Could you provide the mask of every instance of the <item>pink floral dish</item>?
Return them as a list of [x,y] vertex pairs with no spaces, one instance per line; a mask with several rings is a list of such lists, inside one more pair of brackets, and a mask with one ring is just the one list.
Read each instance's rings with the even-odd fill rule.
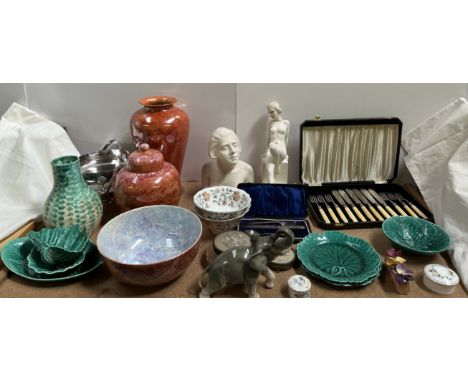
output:
[[227,220],[234,219],[248,212],[251,204],[251,199],[248,193],[238,188],[226,186],[215,186],[213,187],[204,188],[195,194],[193,199],[196,211],[202,218],[213,220]]

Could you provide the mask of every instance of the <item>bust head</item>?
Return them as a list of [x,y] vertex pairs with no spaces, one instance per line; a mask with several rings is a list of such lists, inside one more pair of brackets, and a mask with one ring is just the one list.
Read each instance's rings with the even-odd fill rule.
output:
[[270,114],[271,118],[275,120],[276,119],[281,115],[282,111],[282,110],[278,102],[274,101],[268,104],[267,109],[268,113]]
[[239,160],[239,155],[241,151],[241,147],[239,139],[235,133],[235,132],[230,129],[223,127],[219,127],[214,130],[209,140],[208,148],[210,158],[217,159],[220,163],[233,166],[237,164]]

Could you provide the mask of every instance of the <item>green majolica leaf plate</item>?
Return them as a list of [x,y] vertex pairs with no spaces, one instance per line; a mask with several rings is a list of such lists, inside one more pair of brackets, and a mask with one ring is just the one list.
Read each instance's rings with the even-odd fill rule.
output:
[[28,267],[27,258],[34,246],[31,240],[27,237],[22,237],[8,242],[3,248],[0,255],[3,262],[10,271],[19,276],[30,280],[42,282],[51,282],[66,281],[78,278],[94,270],[103,263],[96,248],[87,254],[86,258],[83,263],[69,271],[55,275],[54,274],[50,275],[38,273]]
[[308,235],[297,245],[297,254],[303,265],[311,274],[323,280],[335,285],[344,286],[360,286],[369,283],[379,275],[381,268],[381,263],[380,256],[370,244],[364,240],[339,232],[331,231],[322,233],[313,233]]
[[451,247],[451,241],[449,236],[441,227],[426,220],[409,216],[407,217],[393,217],[385,220],[382,225],[382,229],[387,238],[392,241],[393,245],[400,248],[409,253],[425,255],[433,255],[445,251]]

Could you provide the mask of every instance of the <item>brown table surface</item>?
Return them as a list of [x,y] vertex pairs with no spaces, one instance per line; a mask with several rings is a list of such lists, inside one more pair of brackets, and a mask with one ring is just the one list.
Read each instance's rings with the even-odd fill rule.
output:
[[[152,287],[140,287],[123,284],[110,275],[104,265],[82,278],[72,282],[50,283],[38,283],[21,278],[11,273],[2,265],[0,271],[0,297],[196,297],[199,291],[198,278],[207,263],[206,255],[207,249],[211,246],[213,235],[205,228],[202,236],[200,249],[195,259],[183,275],[171,282],[164,285]],[[424,266],[429,263],[438,263],[448,265],[453,268],[447,255],[437,255],[432,257],[418,256],[406,256],[408,267],[415,272],[415,280],[411,284],[409,295],[405,296],[400,295],[395,292],[392,282],[385,276],[387,272],[382,272],[381,277],[365,287],[357,288],[338,288],[310,277],[312,284],[311,293],[313,297],[446,297],[433,293],[422,284],[423,270]],[[264,279],[261,275],[258,291],[262,297],[287,297],[287,281],[290,276],[296,274],[307,275],[302,266],[298,265],[288,270],[276,273],[275,285],[273,289],[267,289],[262,286]],[[347,233],[367,240],[381,255],[392,245],[384,235],[380,228],[366,229],[343,230]],[[183,186],[184,191],[179,205],[192,210],[192,195],[201,188],[198,182],[186,182]],[[212,297],[246,297],[242,286],[230,286]],[[467,297],[468,295],[463,287],[459,285],[454,293],[447,297]],[[111,207],[106,207],[106,212],[103,221],[109,220],[115,213]],[[312,232],[321,232],[320,228],[312,224]],[[93,235],[94,240],[97,234]]]

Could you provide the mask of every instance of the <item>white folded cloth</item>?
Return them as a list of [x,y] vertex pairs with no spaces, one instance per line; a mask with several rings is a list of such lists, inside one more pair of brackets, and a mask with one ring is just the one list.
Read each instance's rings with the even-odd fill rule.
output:
[[402,145],[408,154],[405,158],[405,162],[429,207],[434,215],[435,222],[444,228],[449,234],[453,243],[453,249],[450,253],[454,265],[464,285],[468,289],[468,103],[466,99],[459,98],[439,111],[402,137]]
[[41,216],[44,203],[53,186],[53,177],[50,163],[52,159],[65,155],[80,155],[63,128],[51,121],[17,103],[13,103],[1,118],[0,123],[0,240],[9,235],[26,223]]

